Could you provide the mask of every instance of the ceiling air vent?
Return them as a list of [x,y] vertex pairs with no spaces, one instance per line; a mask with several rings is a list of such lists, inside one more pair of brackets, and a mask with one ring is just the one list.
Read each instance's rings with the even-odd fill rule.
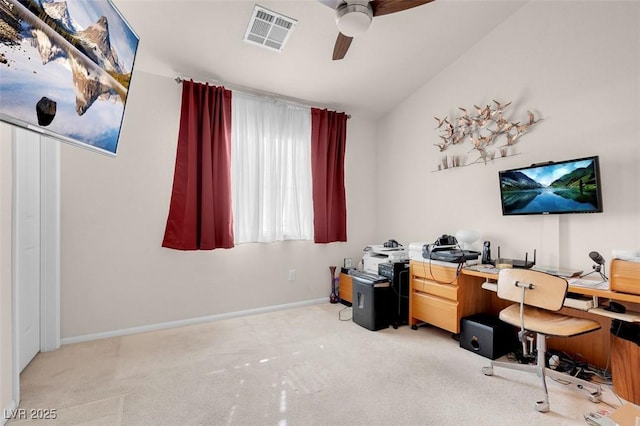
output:
[[266,9],[256,4],[254,10],[243,40],[253,43],[278,52],[282,51],[287,41],[297,22],[297,21]]

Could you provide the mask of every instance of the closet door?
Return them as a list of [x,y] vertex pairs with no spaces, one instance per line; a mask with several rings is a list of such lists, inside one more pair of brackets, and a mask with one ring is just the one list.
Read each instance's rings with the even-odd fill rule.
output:
[[40,287],[41,275],[40,224],[41,220],[40,193],[40,136],[32,132],[20,129],[15,129],[14,160],[14,254],[14,270],[16,310],[17,350],[19,371],[22,371],[40,350],[40,301],[41,291]]

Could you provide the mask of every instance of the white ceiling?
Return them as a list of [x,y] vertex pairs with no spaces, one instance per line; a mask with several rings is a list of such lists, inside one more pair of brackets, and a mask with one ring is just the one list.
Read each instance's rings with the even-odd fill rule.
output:
[[[173,78],[180,77],[223,84],[232,89],[267,93],[312,105],[352,113],[356,112],[374,118],[380,117],[440,72],[510,15],[523,6],[524,1],[470,0],[440,0],[402,12],[376,17],[368,31],[354,40],[345,58],[339,62],[331,59],[337,32],[333,10],[314,0],[273,1],[269,0],[207,0],[191,1],[169,0],[112,0],[141,39],[134,69]],[[263,7],[297,20],[297,24],[283,52],[279,53],[242,41],[255,3]]]

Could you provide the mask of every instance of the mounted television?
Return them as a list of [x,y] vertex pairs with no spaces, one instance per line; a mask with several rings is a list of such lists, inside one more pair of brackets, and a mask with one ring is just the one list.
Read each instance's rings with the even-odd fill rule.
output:
[[561,214],[570,213],[597,213],[603,211],[600,176],[599,161],[598,155],[579,159],[537,164],[522,168],[500,171],[499,176],[502,209],[503,215]]
[[109,0],[0,0],[0,120],[36,131],[70,143],[112,155],[116,154],[129,86],[139,39],[123,17]]

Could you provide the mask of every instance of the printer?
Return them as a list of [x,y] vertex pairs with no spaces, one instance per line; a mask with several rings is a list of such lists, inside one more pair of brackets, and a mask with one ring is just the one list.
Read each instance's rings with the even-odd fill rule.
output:
[[365,246],[363,258],[363,270],[374,274],[378,274],[378,265],[381,263],[389,263],[402,262],[408,260],[409,256],[408,251],[405,247],[401,246],[390,247],[383,245],[371,245],[366,247]]

